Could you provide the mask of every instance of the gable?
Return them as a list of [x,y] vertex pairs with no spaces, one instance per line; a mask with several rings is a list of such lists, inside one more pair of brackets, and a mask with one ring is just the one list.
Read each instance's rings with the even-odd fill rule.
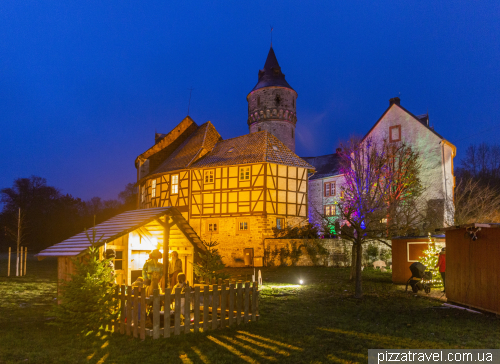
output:
[[196,131],[198,127],[194,121],[188,116],[175,127],[171,131],[156,142],[155,145],[137,157],[136,162],[136,167],[139,161],[149,160],[148,165],[149,171],[153,171],[178,148],[191,135]]
[[397,135],[401,141],[405,141],[412,144],[421,145],[424,143],[430,143],[439,142],[444,139],[440,135],[427,125],[427,119],[422,116],[418,118],[414,115],[399,105],[393,104],[386,111],[365,136],[363,140],[370,137],[376,140],[381,140],[386,139],[389,141],[398,141]]

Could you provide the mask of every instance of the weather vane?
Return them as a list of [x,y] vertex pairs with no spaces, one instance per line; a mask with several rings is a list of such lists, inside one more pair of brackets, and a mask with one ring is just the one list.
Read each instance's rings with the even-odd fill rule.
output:
[[194,90],[192,87],[188,89],[190,92],[188,107],[188,111],[187,115],[189,115],[190,109],[190,104],[192,92],[192,90]]

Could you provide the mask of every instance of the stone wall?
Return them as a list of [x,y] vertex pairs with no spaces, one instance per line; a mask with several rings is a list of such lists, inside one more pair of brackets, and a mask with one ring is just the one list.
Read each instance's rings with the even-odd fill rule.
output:
[[[249,248],[253,248],[254,252],[254,257],[264,257],[264,239],[273,237],[273,233],[272,228],[276,226],[276,218],[285,218],[285,222],[291,226],[303,223],[307,223],[307,219],[299,217],[290,217],[274,215],[261,216],[226,217],[220,218],[212,218],[190,219],[189,223],[202,240],[207,241],[211,240],[219,243],[218,249],[223,259],[224,264],[229,267],[240,267],[244,266],[244,249]],[[246,221],[248,225],[248,231],[240,231],[238,228],[240,222]],[[218,224],[218,232],[212,232],[208,229],[209,224]]]

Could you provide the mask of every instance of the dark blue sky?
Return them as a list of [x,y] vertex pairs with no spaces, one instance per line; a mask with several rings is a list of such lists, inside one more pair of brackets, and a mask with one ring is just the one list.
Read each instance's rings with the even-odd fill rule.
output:
[[429,111],[431,126],[457,146],[459,161],[469,143],[500,143],[500,1],[473,2],[293,1],[174,1],[142,2],[122,1],[37,1],[1,0],[0,8],[0,188],[10,186],[15,178],[39,174],[64,192],[87,199],[93,196],[115,198],[128,182],[135,182],[134,158],[153,144],[155,129],[166,133],[186,115],[190,86],[194,88],[190,113],[197,124],[211,120],[225,139],[248,133],[246,96],[256,83],[258,70],[263,67],[270,45],[269,25],[274,25],[273,45],[286,79],[297,92],[297,155],[308,156],[332,153],[339,142],[353,134],[365,134],[386,109],[390,98],[400,94],[402,106],[417,115]]

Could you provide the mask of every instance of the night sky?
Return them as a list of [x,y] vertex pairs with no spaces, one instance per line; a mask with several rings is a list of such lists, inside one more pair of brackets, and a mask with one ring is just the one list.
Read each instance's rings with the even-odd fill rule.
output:
[[270,24],[274,27],[273,46],[287,81],[297,92],[297,155],[312,156],[332,153],[340,142],[353,134],[364,135],[388,107],[389,97],[400,96],[402,106],[415,114],[429,113],[431,126],[458,148],[457,163],[470,143],[500,143],[500,1],[453,2],[313,1],[84,1],[78,2],[1,0],[0,8],[0,188],[11,186],[15,178],[39,175],[63,192],[86,199],[96,196],[114,199],[128,182],[136,182],[135,157],[153,145],[155,131],[167,133],[187,115],[189,88],[193,87],[190,116],[200,125],[210,119],[224,139],[248,133],[246,96],[257,82],[258,70],[263,67],[270,45]]

